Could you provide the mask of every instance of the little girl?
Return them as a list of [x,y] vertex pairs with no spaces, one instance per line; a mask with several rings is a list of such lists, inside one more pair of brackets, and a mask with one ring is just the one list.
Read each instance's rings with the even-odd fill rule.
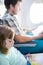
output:
[[0,28],[0,65],[25,65],[30,65],[28,61],[28,64],[27,64],[27,60],[25,58],[17,49],[13,47],[14,41],[15,32],[9,27],[7,26],[1,25]]

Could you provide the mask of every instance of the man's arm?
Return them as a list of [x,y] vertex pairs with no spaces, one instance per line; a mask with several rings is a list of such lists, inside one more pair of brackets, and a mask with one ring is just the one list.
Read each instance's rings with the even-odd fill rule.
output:
[[39,27],[35,27],[31,29],[31,28],[22,27],[23,30],[29,32],[31,32],[37,29]]
[[17,35],[15,35],[15,39],[19,42],[24,42],[33,41],[31,40],[39,39],[43,37],[43,34],[41,34],[37,36],[30,37],[22,36],[19,34]]

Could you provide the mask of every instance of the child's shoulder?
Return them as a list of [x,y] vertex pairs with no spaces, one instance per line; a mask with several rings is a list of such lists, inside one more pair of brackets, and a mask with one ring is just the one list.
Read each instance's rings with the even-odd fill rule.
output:
[[15,53],[18,51],[15,47],[11,47],[8,52],[8,54],[12,53],[10,54]]
[[8,50],[12,51],[13,49],[13,51],[18,49],[14,48],[16,47],[12,47]]

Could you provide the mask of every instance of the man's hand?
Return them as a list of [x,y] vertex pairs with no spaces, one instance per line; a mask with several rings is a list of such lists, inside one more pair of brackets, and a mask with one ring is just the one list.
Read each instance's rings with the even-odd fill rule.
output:
[[39,35],[40,38],[43,38],[43,34],[41,32]]

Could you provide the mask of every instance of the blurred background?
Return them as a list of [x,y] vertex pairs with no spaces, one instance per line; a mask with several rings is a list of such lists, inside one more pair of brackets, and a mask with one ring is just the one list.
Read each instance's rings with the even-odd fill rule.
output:
[[[23,27],[27,28],[28,29],[34,29],[38,27],[40,25],[42,25],[43,27],[43,0],[22,0],[22,5],[21,10],[18,15],[18,18],[19,22],[22,26]],[[0,17],[1,19],[4,14],[6,10],[4,4],[4,0],[0,0]]]

